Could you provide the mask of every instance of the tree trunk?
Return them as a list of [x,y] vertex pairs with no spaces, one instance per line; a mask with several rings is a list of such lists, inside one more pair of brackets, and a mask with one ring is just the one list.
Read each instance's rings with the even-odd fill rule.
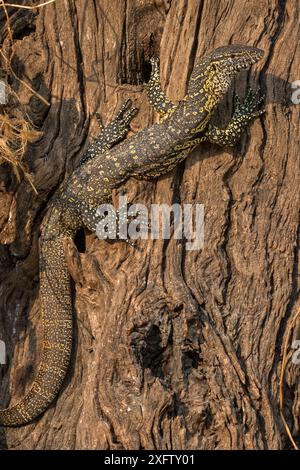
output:
[[60,183],[77,165],[87,144],[98,131],[93,112],[99,111],[105,122],[109,121],[126,98],[131,98],[140,111],[131,124],[134,133],[150,125],[157,117],[147,101],[144,84],[149,78],[151,56],[160,53],[162,84],[169,97],[175,101],[184,98],[187,80],[195,59],[219,46],[235,43],[257,46],[265,51],[265,56],[252,71],[240,73],[215,118],[223,125],[231,116],[233,89],[243,96],[247,85],[261,87],[266,96],[266,114],[255,122],[232,151],[204,143],[170,174],[154,182],[129,180],[114,197],[125,192],[129,202],[150,203],[205,204],[205,240],[202,250],[188,251],[182,240],[140,240],[136,250],[122,242],[107,243],[88,231],[79,233],[67,256],[74,283],[75,340],[72,363],[64,386],[57,400],[40,419],[24,427],[1,430],[2,448],[17,449],[280,449],[292,447],[279,412],[279,382],[284,344],[288,340],[288,354],[283,390],[283,413],[295,439],[299,443],[300,382],[298,366],[292,362],[292,341],[300,338],[299,328],[289,329],[299,307],[298,265],[299,235],[299,106],[291,102],[291,83],[299,78],[299,4],[291,0],[222,0],[218,2],[211,0],[95,0],[58,1],[34,11],[8,9],[15,43],[14,72],[51,103],[49,108],[15,79],[13,85],[24,103],[29,103],[30,118],[44,133],[42,139],[29,147],[26,158],[39,193],[36,197],[27,181],[18,182],[7,165],[1,167],[0,251],[1,255],[1,298],[0,337],[7,347],[7,366],[1,366],[1,408],[21,398],[34,377],[40,349],[41,323],[38,293],[38,245],[39,227],[51,196]]

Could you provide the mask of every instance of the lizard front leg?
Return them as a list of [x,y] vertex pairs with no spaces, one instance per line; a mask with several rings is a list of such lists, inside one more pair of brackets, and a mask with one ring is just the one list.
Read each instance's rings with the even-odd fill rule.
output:
[[100,134],[89,147],[83,156],[80,161],[80,166],[96,156],[107,151],[126,136],[130,129],[130,122],[137,112],[137,108],[130,109],[132,105],[132,102],[129,98],[121,107],[115,118],[104,128],[101,117],[99,113],[95,113],[101,132]]
[[222,129],[215,126],[209,125],[202,140],[217,144],[221,146],[234,146],[241,137],[242,134],[247,127],[250,121],[263,114],[264,110],[259,110],[257,109],[263,100],[263,96],[259,96],[259,92],[255,92],[250,88],[249,88],[244,102],[242,103],[237,95],[235,96],[234,113],[231,120],[226,128]]
[[161,118],[164,119],[170,115],[175,110],[177,106],[171,101],[167,98],[161,87],[160,82],[160,73],[159,58],[151,58],[150,60],[152,68],[150,78],[147,84],[147,93],[149,101],[152,105]]

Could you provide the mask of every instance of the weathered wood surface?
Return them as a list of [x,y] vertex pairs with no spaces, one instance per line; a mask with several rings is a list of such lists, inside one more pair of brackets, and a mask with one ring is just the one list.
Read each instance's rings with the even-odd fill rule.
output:
[[[32,13],[9,9],[16,47],[14,70],[52,103],[49,109],[23,87],[15,83],[22,100],[29,103],[31,119],[45,132],[40,142],[31,146],[27,157],[39,195],[35,196],[27,182],[17,183],[6,166],[0,168],[1,183],[0,252],[1,260],[0,339],[7,341],[8,367],[1,366],[1,406],[22,397],[32,379],[38,359],[41,319],[39,314],[37,241],[41,221],[51,195],[62,179],[75,167],[88,141],[98,129],[92,115],[97,109],[107,123],[125,98],[131,97],[140,110],[132,125],[133,133],[151,124],[156,116],[147,101],[143,84],[149,76],[149,58],[160,51],[163,84],[170,98],[177,100],[184,96],[187,79],[195,58],[216,47],[230,43],[244,43],[265,49],[265,58],[250,72],[241,72],[233,87],[243,96],[247,83],[266,92],[266,114],[254,123],[235,150],[222,150],[212,145],[203,145],[171,174],[155,182],[129,181],[125,188],[129,202],[156,203],[202,203],[205,207],[205,245],[201,251],[187,251],[181,241],[139,241],[139,252],[123,243],[108,244],[88,232],[79,234],[76,247],[69,247],[68,258],[74,282],[74,299],[77,321],[73,360],[65,385],[58,399],[38,421],[23,428],[1,431],[2,447],[12,449],[274,449],[290,447],[279,413],[278,389],[281,354],[288,327],[299,306],[298,266],[299,231],[299,106],[291,104],[291,82],[299,78],[299,6],[297,2],[268,0],[174,1],[134,0],[58,0],[53,4]],[[289,361],[284,389],[286,418],[299,442],[299,368]],[[232,111],[232,91],[217,114],[219,122],[226,122]],[[299,325],[292,338],[299,339]]]

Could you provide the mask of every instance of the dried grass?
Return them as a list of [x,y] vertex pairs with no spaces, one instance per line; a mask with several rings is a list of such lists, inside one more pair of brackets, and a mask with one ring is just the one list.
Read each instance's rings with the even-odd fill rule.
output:
[[[23,160],[25,154],[29,143],[33,142],[43,134],[36,130],[32,124],[25,111],[16,92],[8,85],[6,87],[6,94],[7,104],[0,105],[0,164],[8,162],[11,166],[13,172],[19,180],[22,173],[30,184],[35,192],[37,192],[33,184],[32,179]],[[2,0],[0,0],[0,8],[2,8],[5,14],[7,35],[5,50],[2,43],[0,50],[0,57],[2,60],[2,70],[8,79],[13,78],[23,85],[33,94],[45,104],[50,105],[42,96],[30,87],[26,82],[16,75],[12,68],[11,63],[14,54],[13,37],[7,7],[21,9],[28,9],[32,10],[55,2],[55,0],[49,0],[41,4],[33,6],[21,5],[6,3]]]
[[5,6],[7,7],[11,7],[23,9],[30,9],[30,10],[42,7],[47,5],[51,3],[53,3],[57,0],[49,0],[45,2],[38,5],[32,6],[21,5],[15,4],[6,3]]
[[14,172],[18,179],[20,179],[20,173],[23,173],[36,193],[36,190],[32,182],[32,179],[25,166],[22,160],[25,154],[28,144],[34,141],[41,136],[41,132],[35,130],[29,120],[24,118],[24,114],[18,109],[10,109],[9,114],[3,110],[0,114],[0,164],[7,162],[11,164],[13,172]]

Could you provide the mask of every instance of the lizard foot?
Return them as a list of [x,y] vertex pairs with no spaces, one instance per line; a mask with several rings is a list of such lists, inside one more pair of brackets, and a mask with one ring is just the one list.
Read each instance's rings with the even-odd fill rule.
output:
[[264,113],[264,109],[258,109],[264,98],[265,97],[260,95],[259,91],[254,91],[250,88],[248,88],[245,99],[242,103],[239,97],[235,94],[234,101],[234,113],[227,127],[223,129],[213,126],[209,124],[203,140],[207,140],[213,143],[215,143],[221,146],[234,146],[241,137],[244,132],[251,121]]
[[100,114],[97,112],[94,114],[98,122],[101,131],[99,136],[95,139],[81,159],[80,164],[81,165],[92,159],[96,156],[101,154],[107,151],[126,136],[130,129],[130,123],[133,117],[137,114],[138,110],[137,108],[132,107],[132,100],[128,99],[120,108],[115,118],[106,126],[104,126]]
[[149,221],[144,217],[142,212],[137,210],[137,211],[130,213],[130,209],[125,211],[123,207],[122,210],[116,210],[112,212],[106,211],[100,218],[101,231],[99,227],[96,232],[100,239],[102,238],[111,243],[123,241],[133,248],[138,249],[136,242],[138,238],[147,238],[149,231]]
[[266,111],[263,109],[258,109],[260,105],[264,99],[264,96],[260,94],[259,90],[254,91],[249,87],[244,101],[242,103],[238,95],[235,95],[234,102],[234,109],[233,120],[238,121],[242,121],[245,123],[263,114]]

